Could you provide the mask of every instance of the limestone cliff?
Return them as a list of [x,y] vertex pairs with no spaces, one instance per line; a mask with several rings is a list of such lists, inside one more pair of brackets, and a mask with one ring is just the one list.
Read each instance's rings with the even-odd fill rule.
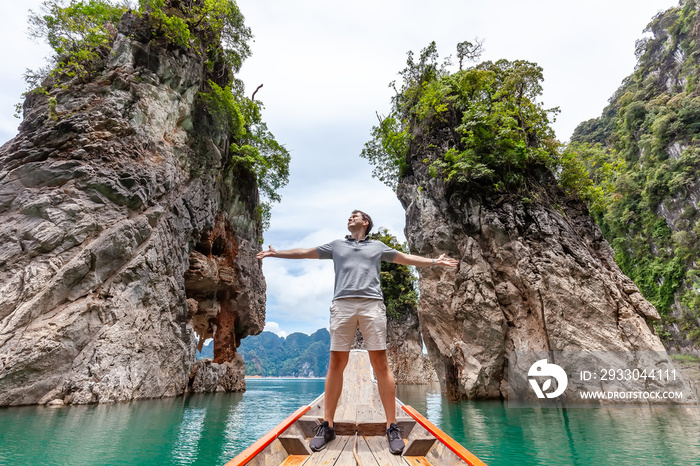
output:
[[672,351],[700,352],[700,265],[697,259],[700,254],[700,127],[700,98],[697,45],[700,38],[700,1],[684,0],[678,5],[656,15],[646,28],[646,36],[636,43],[637,65],[613,95],[600,117],[581,123],[572,136],[573,143],[599,143],[608,151],[618,155],[624,162],[612,194],[615,200],[598,218],[607,239],[614,245],[618,263],[660,312],[662,320],[658,325],[665,344]]
[[485,62],[452,74],[442,73],[434,62],[436,47],[432,43],[415,63],[410,54],[402,91],[395,99],[395,111],[373,130],[379,138],[366,146],[365,156],[378,161],[379,174],[385,175],[396,169],[397,193],[406,211],[406,236],[412,253],[433,258],[444,252],[460,261],[456,270],[439,267],[420,268],[420,303],[418,311],[424,342],[449,398],[507,398],[508,362],[521,367],[516,352],[591,351],[619,351],[626,366],[639,350],[660,351],[657,362],[669,360],[651,324],[660,315],[615,263],[613,253],[580,198],[563,190],[554,175],[560,159],[547,111],[536,100],[541,89],[542,71],[536,64],[520,61]]
[[[265,282],[255,256],[261,235],[256,178],[251,170],[230,164],[230,136],[219,128],[199,94],[211,76],[206,54],[154,39],[147,17],[125,14],[104,61],[87,82],[76,79],[50,89],[49,95],[34,94],[27,98],[19,134],[0,149],[0,335],[0,405],[107,402],[178,395],[188,391],[238,390],[244,387],[242,359],[235,352],[241,338],[262,331],[264,324]],[[195,365],[196,338],[215,338],[214,362]]]
[[423,384],[437,381],[437,375],[429,358],[423,354],[423,340],[420,329],[418,314],[414,313],[405,314],[398,318],[389,318],[387,324],[387,353],[392,371],[397,384]]
[[[614,254],[579,196],[588,174],[581,171],[572,175],[551,126],[551,112],[539,103],[544,77],[542,68],[529,61],[500,59],[463,67],[462,59],[477,59],[481,44],[464,41],[457,46],[461,69],[451,74],[440,62],[434,41],[418,54],[409,53],[389,115],[380,118],[361,154],[375,165],[374,175],[395,189],[406,212],[406,237],[412,253],[437,258],[442,252],[458,260],[457,268],[431,267],[420,268],[420,301],[418,311],[423,338],[444,390],[450,398],[507,398],[509,380],[524,381],[534,361],[525,366],[526,353],[580,352],[617,351],[616,355],[606,354],[618,368],[641,363],[641,350],[647,350],[652,364],[671,364],[651,323],[661,317],[614,261]],[[510,380],[508,367],[516,367]]]
[[523,203],[477,193],[447,192],[443,183],[429,176],[425,167],[417,163],[414,175],[404,178],[398,191],[406,211],[406,234],[412,249],[417,254],[435,257],[444,252],[461,261],[456,271],[439,268],[419,268],[421,298],[419,313],[424,340],[441,382],[450,398],[498,398],[506,396],[507,351],[598,351],[665,350],[648,322],[659,318],[655,309],[642,297],[637,288],[617,267],[610,248],[580,202],[562,199],[558,207],[537,203]]

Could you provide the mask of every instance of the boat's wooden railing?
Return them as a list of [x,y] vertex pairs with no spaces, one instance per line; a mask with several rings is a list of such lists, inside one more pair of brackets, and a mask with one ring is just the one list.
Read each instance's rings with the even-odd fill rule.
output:
[[468,450],[458,443],[423,416],[411,406],[407,405],[402,405],[402,409],[412,418],[440,441],[444,445],[461,459],[471,466],[486,466],[486,464]]
[[295,412],[250,446],[243,451],[233,459],[227,462],[225,466],[242,466],[246,464],[266,448],[292,425],[311,409],[311,405],[300,408]]

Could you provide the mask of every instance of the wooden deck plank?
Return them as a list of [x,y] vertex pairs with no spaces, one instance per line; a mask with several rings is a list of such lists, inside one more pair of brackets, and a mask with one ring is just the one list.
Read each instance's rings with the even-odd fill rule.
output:
[[343,466],[347,465],[350,466],[354,466],[356,463],[353,453],[354,442],[356,437],[354,435],[349,437],[347,443],[334,464],[337,466]]
[[384,412],[383,407],[379,409],[374,408],[371,413],[373,423],[374,422],[386,422],[387,417]]
[[427,459],[441,465],[448,466],[463,466],[466,462],[453,453],[446,445],[438,441],[425,457]]
[[432,462],[431,464],[425,457],[419,456],[415,456],[411,457],[403,457],[405,462],[409,465],[414,466],[432,466]]
[[351,351],[349,356],[350,362],[346,367],[344,371],[344,379],[349,383],[344,383],[340,401],[341,406],[354,403],[358,400],[370,401],[377,390],[376,384],[371,380],[371,368],[368,354],[363,351]]
[[416,426],[418,425],[414,419],[410,418],[404,418],[398,418],[396,423],[400,427],[402,434],[403,438],[408,438],[411,434]]
[[357,422],[362,423],[373,422],[373,414],[374,408],[369,404],[356,404],[357,412]]
[[307,438],[315,436],[314,429],[319,423],[318,418],[314,416],[303,416],[296,422],[299,428]]
[[344,419],[345,412],[346,410],[346,406],[342,406],[338,405],[336,408],[334,415],[334,423],[336,423]]
[[382,466],[377,460],[373,454],[366,440],[363,436],[358,437],[357,450],[357,454],[359,459],[362,466]]
[[395,415],[397,419],[401,418],[406,416],[406,414],[403,410],[402,407],[404,404],[400,399],[396,398],[395,405]]
[[337,459],[345,447],[351,436],[337,436],[335,440],[331,441],[324,450],[317,452],[310,456],[308,461],[305,464],[305,466],[330,466],[335,464]]
[[384,413],[383,408],[377,409],[373,404],[369,403],[365,403],[356,405],[357,409],[357,423],[378,422],[386,422],[386,417]]
[[404,450],[404,456],[413,456],[422,457],[426,456],[437,440],[435,437],[431,436],[432,437],[420,438],[414,438],[409,441]]
[[248,459],[244,464],[248,466],[265,466],[282,464],[289,455],[279,440],[275,439],[271,444],[267,446],[264,450],[257,455]]
[[289,455],[280,466],[300,466],[304,464],[305,462],[309,457],[310,456],[304,455]]
[[334,428],[337,436],[351,436],[355,434],[356,430],[356,424],[352,423],[342,422],[334,422]]
[[348,404],[350,405],[341,406],[338,408],[334,417],[334,422],[347,423],[354,424],[356,421],[356,404]]
[[394,455],[390,453],[387,437],[371,436],[364,437],[365,438],[369,447],[378,463],[383,466],[406,466],[402,456],[398,455]]
[[370,399],[370,403],[372,406],[374,411],[380,415],[382,419],[386,419],[385,411],[378,391],[378,387],[376,383],[373,383],[373,391],[372,396]]
[[324,413],[325,397],[325,392],[318,397],[309,405],[310,409],[307,414],[310,416],[323,417]]
[[359,424],[356,427],[360,435],[367,436],[381,436],[385,435],[386,429],[386,424],[385,420],[380,422],[367,422]]

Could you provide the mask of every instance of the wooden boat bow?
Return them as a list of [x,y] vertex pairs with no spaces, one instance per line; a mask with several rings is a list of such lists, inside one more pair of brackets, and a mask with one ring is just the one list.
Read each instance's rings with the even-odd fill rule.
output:
[[325,465],[350,466],[433,465],[455,465],[486,466],[482,461],[442,431],[411,407],[403,404],[397,399],[396,411],[397,423],[402,429],[406,444],[403,455],[393,455],[389,452],[387,439],[385,435],[386,420],[376,384],[372,379],[367,351],[352,350],[344,375],[343,390],[336,412],[334,425],[337,437],[323,450],[313,453],[308,446],[308,439],[314,436],[313,428],[322,421],[325,395],[320,396],[309,405],[299,409],[225,465],[228,466],[256,465],[301,465],[308,466]]

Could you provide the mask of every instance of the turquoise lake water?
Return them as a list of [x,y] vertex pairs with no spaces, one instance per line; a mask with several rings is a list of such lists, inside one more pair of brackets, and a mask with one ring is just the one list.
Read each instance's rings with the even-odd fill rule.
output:
[[[309,403],[323,392],[323,379],[251,379],[246,393],[205,395],[117,404],[55,408],[23,407],[0,409],[0,465],[222,465],[302,405]],[[490,465],[622,465],[656,464],[673,465],[700,465],[700,415],[699,411],[669,408],[543,409],[512,409],[499,402],[448,403],[434,386],[405,386],[397,388],[397,397],[417,410]]]

